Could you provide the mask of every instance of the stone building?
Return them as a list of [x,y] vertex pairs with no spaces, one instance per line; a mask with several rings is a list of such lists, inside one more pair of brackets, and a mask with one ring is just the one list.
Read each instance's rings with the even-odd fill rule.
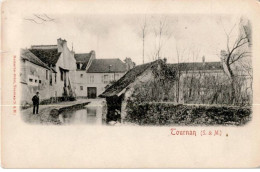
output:
[[124,75],[129,69],[133,68],[134,64],[130,58],[126,58],[125,63],[123,62],[119,59],[97,59],[95,53],[93,50],[88,53],[75,54],[76,66],[76,75],[75,79],[76,93],[77,97],[84,98],[95,98],[102,93],[105,89],[107,87],[112,83],[116,81]]
[[[107,122],[119,120],[121,122],[123,122],[127,114],[127,108],[128,100],[132,98],[135,93],[139,94],[138,98],[142,103],[144,102],[161,101],[167,99],[171,101],[177,100],[172,93],[175,92],[175,88],[174,84],[175,80],[175,73],[168,70],[169,68],[163,60],[155,60],[157,61],[136,66],[130,70],[121,78],[116,82],[105,90],[99,97],[106,98],[107,106]],[[117,113],[120,113],[120,117],[114,115]]]
[[113,82],[114,82],[121,78],[127,71],[126,64],[124,63],[119,59],[93,59],[89,67],[86,71],[87,76],[87,86],[81,91],[84,91],[88,98],[95,98],[103,92],[107,86]]
[[95,57],[95,53],[96,52],[92,51],[88,53],[75,54],[76,66],[76,74],[75,79],[76,93],[77,97],[83,98],[87,98],[87,91],[88,77],[86,71],[89,67],[93,60],[93,59],[97,58]]
[[31,97],[38,91],[40,94],[40,98],[42,102],[46,101],[49,102],[67,100],[73,100],[76,98],[95,98],[104,91],[106,87],[120,78],[130,69],[135,65],[130,58],[126,58],[125,63],[119,59],[96,59],[95,51],[91,51],[88,53],[76,53],[67,47],[67,41],[60,38],[57,41],[57,45],[33,45],[28,49],[23,49],[21,52],[21,80],[23,97],[22,98],[22,104],[31,104]]
[[[30,49],[22,50],[21,53],[21,62],[22,60],[21,69],[21,76],[22,92],[24,95],[21,101],[25,104],[27,103],[30,104],[31,102],[31,96],[39,90],[41,101],[55,101],[73,99],[76,97],[75,90],[76,89],[74,85],[75,81],[76,67],[76,61],[74,58],[74,52],[69,50],[67,46],[67,40],[57,39],[57,45],[33,45]],[[31,79],[38,80],[33,85],[30,83]],[[23,91],[27,91],[26,95]]]
[[217,93],[217,90],[225,87],[226,82],[228,78],[224,71],[222,62],[205,62],[205,57],[202,57],[202,62],[181,63],[177,64],[167,64],[176,70],[178,78],[176,82],[176,97],[178,103],[207,104],[217,103],[217,99],[222,99],[220,94],[216,95],[213,94]]
[[25,105],[31,104],[32,98],[38,90],[41,94],[41,99],[48,99],[51,97],[50,88],[50,84],[48,78],[50,73],[52,73],[51,68],[50,68],[31,52],[30,51],[26,49],[22,49],[21,51],[20,60],[20,66],[21,68],[20,73],[21,93],[22,91],[21,98],[21,102],[22,106],[27,106]]

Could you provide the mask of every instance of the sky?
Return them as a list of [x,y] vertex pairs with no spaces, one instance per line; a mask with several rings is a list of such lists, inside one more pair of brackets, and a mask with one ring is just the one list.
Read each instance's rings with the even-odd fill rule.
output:
[[[28,48],[32,45],[55,45],[58,38],[66,39],[68,47],[72,50],[72,43],[75,53],[87,53],[93,50],[96,52],[96,58],[118,58],[122,60],[129,56],[136,64],[142,64],[143,59],[142,54],[143,45],[141,33],[141,28],[146,18],[147,26],[147,34],[145,38],[145,56],[144,61],[149,62],[154,60],[154,54],[158,48],[159,40],[159,36],[155,36],[161,23],[165,23],[161,39],[162,50],[160,54],[161,58],[166,58],[169,63],[177,63],[177,51],[179,54],[179,62],[197,61],[201,61],[204,55],[206,61],[220,61],[219,56],[220,50],[225,49],[226,45],[226,41],[225,30],[228,31],[239,21],[236,17],[221,15],[200,14],[196,15],[179,15],[173,14],[169,15],[163,14],[131,14],[117,15],[113,14],[105,15],[101,14],[89,15],[71,15],[67,14],[65,15],[45,14],[53,21],[42,22],[33,14],[25,16],[22,25],[22,48]],[[44,13],[39,15],[44,18]],[[236,29],[232,30],[236,35]],[[35,21],[29,20],[25,19],[32,19]]]

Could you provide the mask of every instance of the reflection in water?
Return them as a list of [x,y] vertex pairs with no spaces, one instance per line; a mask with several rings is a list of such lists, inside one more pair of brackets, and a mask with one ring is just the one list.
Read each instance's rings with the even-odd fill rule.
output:
[[65,124],[88,124],[93,125],[91,124],[98,125],[102,125],[103,122],[102,117],[102,106],[98,106],[98,105],[93,106],[90,104],[91,105],[87,105],[84,109],[81,109],[73,111],[67,111],[60,114],[59,117],[60,121]]

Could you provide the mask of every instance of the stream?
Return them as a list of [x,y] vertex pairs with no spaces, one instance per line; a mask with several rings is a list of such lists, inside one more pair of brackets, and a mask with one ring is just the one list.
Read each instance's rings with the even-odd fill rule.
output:
[[105,103],[103,99],[93,99],[95,100],[91,100],[91,102],[82,109],[75,110],[71,111],[62,112],[59,116],[59,120],[60,120],[62,124],[66,125],[67,124],[77,124],[96,125],[101,125],[105,124],[105,120],[104,115],[106,114],[105,109]]

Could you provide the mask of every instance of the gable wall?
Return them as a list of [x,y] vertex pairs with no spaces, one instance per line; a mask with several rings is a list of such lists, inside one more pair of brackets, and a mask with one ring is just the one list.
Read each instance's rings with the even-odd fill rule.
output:
[[[21,61],[20,65],[21,67],[20,73],[21,93],[22,91],[21,98],[21,105],[28,104],[26,103],[31,104],[32,102],[32,98],[38,90],[40,94],[40,100],[44,100],[49,99],[52,95],[51,88],[50,90],[49,78],[50,70],[34,64],[26,60],[27,61]],[[46,79],[46,71],[48,71],[48,79]],[[41,83],[38,83],[40,79]],[[37,82],[34,81],[37,80]]]

